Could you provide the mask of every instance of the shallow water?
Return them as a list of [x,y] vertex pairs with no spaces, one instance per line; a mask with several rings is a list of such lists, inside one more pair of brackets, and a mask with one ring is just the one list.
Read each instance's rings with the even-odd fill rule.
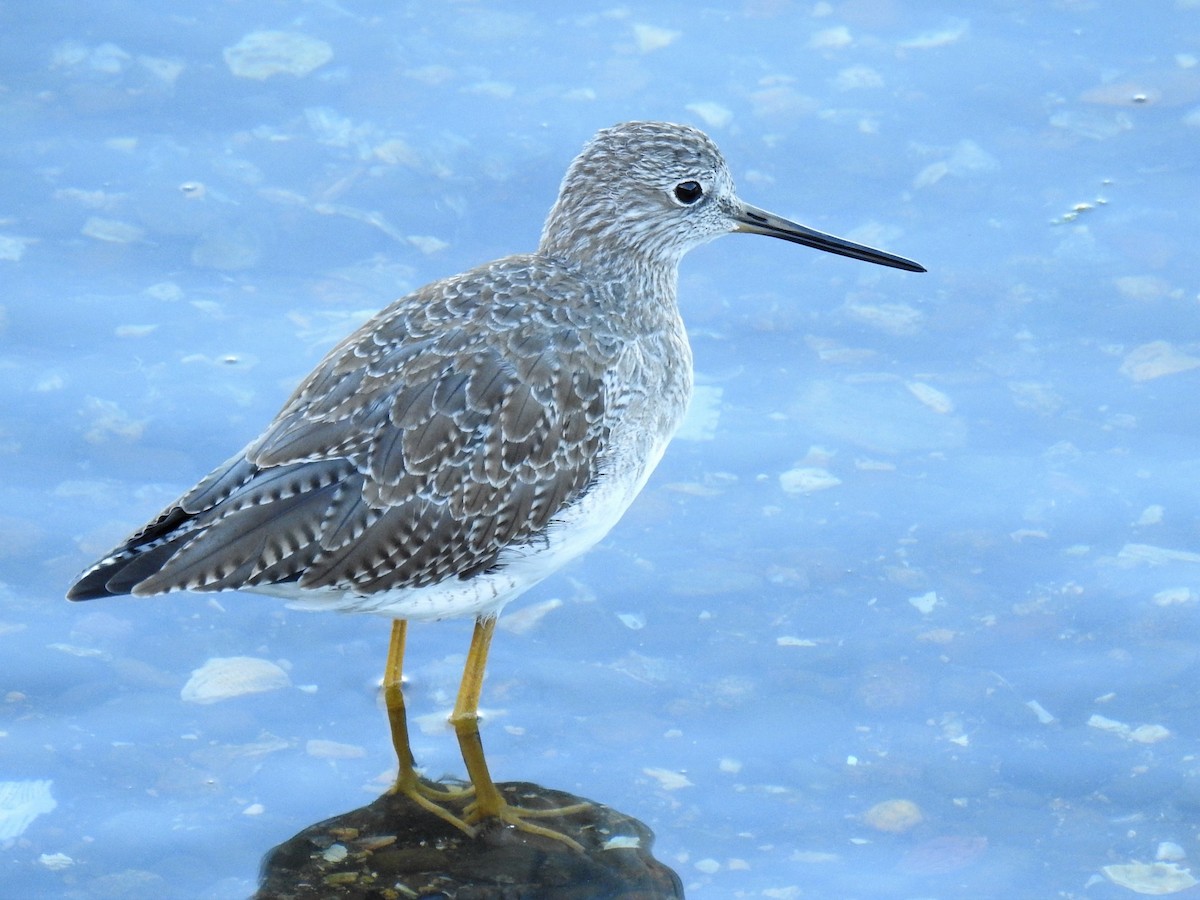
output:
[[[565,11],[470,4],[173,3],[168,13],[123,3],[10,5],[0,12],[0,284],[0,454],[0,694],[0,894],[25,897],[246,897],[262,853],[308,824],[372,800],[394,765],[376,692],[388,638],[385,620],[300,613],[267,598],[233,594],[68,605],[61,595],[80,569],[257,433],[310,365],[369,312],[419,284],[534,244],[567,162],[596,128],[633,117],[689,121],[717,139],[748,202],[921,261],[930,274],[915,276],[737,235],[696,251],[683,263],[680,291],[702,389],[691,420],[628,516],[597,549],[513,605],[489,663],[484,733],[494,774],[589,796],[646,821],[692,897],[984,898],[1128,896],[1101,868],[1156,858],[1186,866],[1199,836],[1198,714],[1200,283],[1193,247],[1200,224],[1200,4],[992,3],[750,1],[726,10],[673,2]],[[413,628],[407,668],[417,756],[433,774],[461,772],[451,732],[438,725],[452,700],[471,624],[451,622]],[[204,705],[180,697],[194,669],[229,656],[265,659],[286,672],[289,686]],[[261,30],[295,34],[265,71],[238,44]]]

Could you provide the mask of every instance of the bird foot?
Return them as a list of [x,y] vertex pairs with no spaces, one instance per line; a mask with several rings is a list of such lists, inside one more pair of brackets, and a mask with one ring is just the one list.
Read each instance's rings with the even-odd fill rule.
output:
[[[441,819],[473,839],[479,832],[467,819],[466,813],[472,804],[475,791],[471,784],[460,788],[450,787],[422,778],[412,772],[400,774],[389,793],[402,795],[422,809]],[[453,810],[456,806],[461,808],[457,813]]]
[[508,802],[497,789],[492,799],[483,799],[477,794],[464,810],[464,820],[478,831],[499,825],[511,827],[523,833],[536,835],[556,841],[577,852],[584,852],[583,846],[571,837],[553,828],[538,824],[532,820],[562,818],[583,812],[591,808],[590,804],[580,803],[557,807],[533,809]]
[[536,821],[568,817],[591,809],[590,804],[580,803],[548,808],[529,808],[507,800],[501,792],[516,795],[515,788],[497,786],[494,793],[481,803],[474,786],[450,787],[414,775],[396,780],[389,793],[402,795],[418,807],[445,822],[473,839],[495,829],[509,827],[518,832],[550,839],[574,851],[584,852],[583,846],[570,836]]

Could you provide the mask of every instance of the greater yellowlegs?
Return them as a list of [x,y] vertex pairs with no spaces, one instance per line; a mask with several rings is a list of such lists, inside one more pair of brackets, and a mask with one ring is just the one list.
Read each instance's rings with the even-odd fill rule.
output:
[[[298,388],[263,433],[81,576],[67,594],[73,601],[125,594],[241,590],[269,593],[309,607],[386,615],[394,620],[385,684],[395,732],[404,730],[400,680],[406,621],[473,615],[476,625],[452,719],[474,791],[462,828],[493,818],[540,831],[503,800],[486,769],[477,729],[479,695],[496,616],[506,603],[597,542],[610,530],[640,491],[684,416],[692,390],[692,355],[676,301],[677,264],[688,250],[730,231],[766,235],[856,259],[915,272],[925,269],[911,261],[806,228],[739,200],[728,167],[714,143],[696,128],[635,121],[599,131],[570,165],[534,254],[510,256],[423,287],[388,306],[334,348]],[[400,789],[437,813],[439,796],[415,777],[405,735],[396,733]]]

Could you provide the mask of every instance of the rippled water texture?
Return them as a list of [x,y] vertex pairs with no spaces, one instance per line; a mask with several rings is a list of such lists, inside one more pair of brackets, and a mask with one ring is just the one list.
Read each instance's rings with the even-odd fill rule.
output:
[[[261,855],[305,826],[369,802],[387,786],[395,763],[377,690],[389,634],[386,620],[293,612],[273,599],[234,594],[67,604],[62,595],[77,572],[257,433],[309,367],[370,312],[419,284],[534,245],[566,164],[595,129],[633,117],[684,121],[707,129],[726,153],[744,199],[792,219],[920,260],[930,274],[912,275],[736,235],[690,254],[679,284],[701,388],[691,418],[632,511],[599,547],[511,607],[497,634],[484,693],[484,736],[494,774],[592,798],[645,821],[657,834],[656,852],[695,898],[1121,898],[1138,889],[1187,886],[1199,815],[1200,398],[1200,4],[824,2],[550,4],[302,2],[46,3],[0,7],[0,714],[0,893],[11,897],[238,898],[254,891]],[[467,648],[469,621],[412,628],[407,683],[415,755],[433,776],[463,773],[446,717]]]

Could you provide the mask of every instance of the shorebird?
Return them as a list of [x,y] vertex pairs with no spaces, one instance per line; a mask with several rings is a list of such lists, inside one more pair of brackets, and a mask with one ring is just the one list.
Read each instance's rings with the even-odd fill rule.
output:
[[[390,304],[335,347],[303,381],[264,432],[79,577],[67,594],[72,601],[127,594],[145,596],[180,591],[258,591],[317,609],[375,613],[394,620],[384,685],[400,769],[395,788],[473,835],[482,822],[498,819],[529,831],[545,831],[504,800],[488,773],[478,733],[478,703],[495,619],[504,605],[603,538],[635,499],[683,419],[692,391],[692,355],[676,299],[677,265],[688,250],[728,232],[767,235],[835,254],[913,272],[926,271],[912,261],[807,228],[739,200],[727,164],[712,140],[694,127],[633,121],[599,131],[570,165],[534,253],[510,256],[428,285]],[[461,817],[444,809],[450,796],[417,778],[407,740],[400,680],[407,622],[470,615],[476,622],[452,719],[473,791]]]

